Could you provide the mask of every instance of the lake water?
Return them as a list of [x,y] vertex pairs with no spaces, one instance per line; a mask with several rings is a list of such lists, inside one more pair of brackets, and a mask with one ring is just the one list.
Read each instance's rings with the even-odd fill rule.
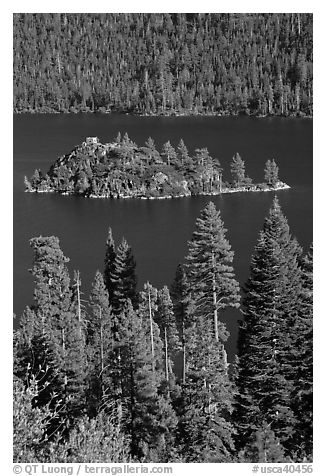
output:
[[[229,162],[236,151],[245,161],[248,175],[255,181],[262,181],[265,161],[274,157],[280,168],[280,178],[290,185],[292,189],[277,192],[281,206],[288,219],[291,230],[306,251],[312,240],[312,121],[308,119],[256,118],[182,118],[145,118],[123,115],[14,115],[14,311],[19,317],[25,306],[32,303],[33,281],[28,269],[32,267],[32,254],[28,240],[35,236],[57,235],[60,239],[61,247],[70,260],[69,270],[80,269],[84,296],[87,298],[97,268],[102,271],[107,229],[111,225],[116,243],[124,236],[132,247],[136,259],[139,287],[148,280],[157,287],[172,283],[177,265],[184,259],[197,216],[211,199],[221,211],[221,215],[228,230],[228,238],[235,252],[234,265],[237,278],[242,285],[249,276],[250,258],[265,217],[274,197],[274,193],[245,193],[208,197],[196,197],[167,200],[127,200],[89,199],[48,194],[24,194],[24,175],[30,176],[37,167],[45,172],[57,157],[68,152],[88,136],[98,136],[102,142],[111,141],[120,130],[141,146],[150,135],[159,148],[169,139],[175,147],[182,137],[191,153],[196,148],[207,147],[211,155],[218,158],[224,170],[224,179],[230,179]],[[241,316],[238,310],[230,310],[221,315],[231,334],[227,347],[231,358],[235,354],[237,334],[237,321]]]

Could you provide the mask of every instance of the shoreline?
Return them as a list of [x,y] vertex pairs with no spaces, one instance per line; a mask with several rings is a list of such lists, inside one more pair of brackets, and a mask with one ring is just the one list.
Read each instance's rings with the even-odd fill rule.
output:
[[58,111],[54,110],[46,111],[37,111],[33,110],[27,111],[17,111],[13,110],[13,115],[34,115],[38,114],[59,115],[76,115],[80,114],[101,115],[123,115],[137,117],[161,117],[165,118],[188,117],[204,117],[216,117],[227,118],[232,117],[236,118],[243,117],[248,117],[261,119],[266,118],[270,118],[309,119],[313,120],[313,115],[299,114],[291,114],[287,115],[277,114],[272,114],[246,113],[240,112],[236,113],[218,112],[196,112],[192,111],[184,112],[156,113],[142,113],[123,111],[77,111]]
[[256,185],[249,187],[243,187],[222,189],[221,191],[207,192],[202,192],[195,195],[190,194],[176,195],[149,196],[139,195],[127,195],[111,194],[97,195],[93,194],[87,195],[83,195],[72,192],[65,191],[63,192],[57,191],[52,189],[48,190],[39,190],[33,189],[29,190],[25,190],[26,193],[57,193],[61,195],[68,196],[80,196],[84,198],[97,199],[131,199],[154,200],[170,199],[191,197],[200,196],[216,196],[220,195],[233,193],[256,192],[275,192],[281,190],[287,190],[292,188],[289,185],[283,182],[279,182],[278,186],[272,187],[266,185],[266,188],[261,188]]

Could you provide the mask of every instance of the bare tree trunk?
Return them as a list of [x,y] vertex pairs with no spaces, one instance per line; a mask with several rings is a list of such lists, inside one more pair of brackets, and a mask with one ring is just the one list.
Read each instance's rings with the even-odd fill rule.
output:
[[149,282],[148,285],[148,300],[149,310],[150,328],[151,347],[152,361],[152,369],[154,373],[155,368],[154,361],[155,354],[154,353],[154,349],[153,330],[152,311],[151,306],[151,302],[150,293]]
[[79,271],[77,271],[76,276],[76,280],[77,298],[78,318],[79,324],[79,333],[81,340],[82,338],[82,326],[81,307],[80,288],[80,278]]
[[166,326],[164,329],[165,348],[165,359],[166,375],[166,379],[167,381],[169,380],[169,376],[168,359],[168,352],[167,337]]
[[67,381],[66,364],[66,347],[65,334],[65,330],[63,327],[61,331],[62,337],[62,349],[63,353],[64,367],[65,365],[64,372],[64,384],[66,388],[67,386]]
[[100,382],[101,380],[101,385],[102,397],[104,394],[103,376],[104,366],[104,354],[103,337],[103,333],[102,314],[102,310],[100,306],[99,305],[100,317],[100,366],[101,370],[100,375],[101,375]]
[[182,377],[182,381],[184,385],[186,381],[186,346],[185,337],[184,330],[185,332],[184,325],[184,319],[182,316],[182,337],[183,343],[182,347],[183,357],[183,362]]
[[216,282],[215,273],[214,274],[215,266],[215,256],[213,252],[212,256],[213,274],[212,282],[213,286],[213,296],[214,316],[214,326],[215,338],[218,343],[219,341],[218,326],[218,322],[217,303]]

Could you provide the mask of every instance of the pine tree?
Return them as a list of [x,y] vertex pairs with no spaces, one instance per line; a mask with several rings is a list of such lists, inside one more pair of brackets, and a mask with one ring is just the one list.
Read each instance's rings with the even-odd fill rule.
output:
[[230,417],[232,411],[233,389],[228,376],[225,350],[222,343],[215,340],[214,326],[210,326],[205,317],[198,316],[194,325],[185,331],[185,335],[187,354],[187,361],[186,382],[182,387],[181,407],[179,411],[179,439],[181,443],[182,453],[187,462],[228,462],[232,461],[234,446],[232,438],[232,428]]
[[178,353],[181,349],[179,337],[177,330],[172,301],[170,295],[168,287],[164,286],[158,293],[157,310],[154,317],[155,322],[159,325],[161,340],[163,340],[164,346],[164,363],[165,377],[168,383],[173,374],[173,363]]
[[123,238],[116,251],[116,254],[113,262],[112,271],[110,274],[110,278],[112,290],[112,297],[110,296],[113,312],[119,314],[123,309],[125,303],[129,298],[136,309],[138,300],[136,289],[137,281],[135,270],[136,264],[132,251],[125,238]]
[[191,167],[192,163],[192,160],[190,156],[189,155],[188,150],[183,140],[184,139],[180,139],[177,149],[178,151],[179,159],[181,166],[182,170],[185,166],[187,168]]
[[240,454],[240,462],[271,463],[283,463],[287,461],[284,449],[280,441],[276,438],[274,433],[266,422],[263,422],[258,430],[253,434],[252,443],[247,445],[245,454]]
[[214,204],[211,201],[202,211],[200,216],[196,222],[196,227],[192,239],[189,243],[189,249],[186,259],[186,263],[185,267],[188,281],[195,308],[194,315],[205,316],[209,323],[213,323],[214,327],[216,341],[225,340],[227,333],[225,329],[225,325],[218,320],[218,311],[228,307],[239,307],[239,285],[234,276],[234,272],[232,264],[233,258],[233,252],[229,243],[225,236],[226,231],[222,220],[219,213],[216,209]]
[[105,406],[112,395],[113,391],[112,387],[113,355],[112,315],[109,300],[109,296],[101,273],[97,271],[95,276],[89,301],[90,309],[88,316],[88,350],[90,373],[89,378],[91,384],[89,394],[90,404],[95,414],[101,406]]
[[296,415],[297,423],[292,439],[292,444],[298,460],[305,460],[312,461],[313,441],[313,246],[311,245],[309,251],[299,262],[302,275],[302,289],[299,301],[300,302],[299,315],[296,321],[293,329],[294,341],[292,345],[297,351],[297,357],[292,367],[294,370],[294,387],[291,401],[294,414]]
[[176,152],[174,148],[171,144],[170,141],[167,141],[167,142],[163,144],[162,151],[161,155],[162,155],[166,158],[166,162],[168,166],[175,163],[177,156]]
[[224,225],[213,203],[209,202],[196,222],[196,227],[189,245],[185,268],[189,290],[187,319],[184,325],[184,338],[186,350],[186,375],[182,389],[183,411],[181,412],[179,429],[187,461],[209,461],[224,462],[232,460],[233,445],[230,418],[232,410],[232,385],[229,380],[227,357],[223,342],[227,339],[228,334],[224,324],[218,320],[218,311],[227,307],[239,307],[239,285],[235,279],[232,265],[233,253],[225,235]]
[[148,149],[149,161],[150,162],[152,162],[153,160],[154,163],[160,160],[160,155],[157,149],[154,141],[150,136],[145,143],[146,148]]
[[[80,340],[85,343],[86,335],[86,315],[84,301],[86,301],[82,298],[83,294],[81,287],[81,282],[80,273],[78,270],[74,272],[74,276],[73,280],[74,284],[72,286],[73,290],[72,297],[72,309],[76,314],[78,321],[78,328]],[[84,349],[84,344],[83,347]]]
[[153,372],[157,377],[157,382],[161,382],[164,376],[164,357],[162,337],[160,335],[160,329],[158,325],[154,320],[154,316],[158,308],[157,304],[158,292],[151,284],[147,282],[139,295],[139,314],[145,334],[150,347],[152,367]]
[[244,181],[245,177],[245,164],[238,152],[232,157],[231,166],[231,172],[235,186],[238,187],[242,185]]
[[[32,308],[35,313],[37,321],[38,333],[43,336],[51,347],[63,387],[63,397],[67,404],[67,413],[70,408],[70,414],[72,418],[82,412],[84,407],[85,387],[85,368],[81,356],[85,356],[84,347],[84,341],[80,329],[80,324],[74,303],[69,274],[66,264],[69,260],[64,255],[60,248],[58,238],[54,237],[33,238],[30,242],[34,252],[34,263],[32,271],[35,280],[34,303]],[[69,425],[69,419],[65,420]]]
[[265,182],[269,185],[273,186],[274,187],[276,186],[279,180],[278,175],[279,170],[277,165],[276,164],[274,159],[271,160],[269,159],[266,161],[264,173],[265,171]]
[[244,307],[244,321],[240,327],[238,347],[239,355],[239,365],[237,381],[238,391],[235,419],[238,430],[238,448],[245,447],[254,431],[258,431],[263,420],[268,424],[287,452],[291,452],[291,437],[296,421],[291,404],[291,395],[293,391],[296,354],[294,343],[293,327],[298,320],[298,297],[301,293],[301,282],[298,261],[301,251],[296,240],[292,238],[287,222],[281,210],[277,199],[275,198],[257,243],[251,265],[251,273],[245,288]]
[[119,350],[120,358],[121,400],[121,407],[123,415],[123,424],[130,437],[131,453],[138,458],[145,458],[145,461],[168,461],[171,457],[171,453],[173,449],[174,431],[176,424],[176,418],[169,399],[165,396],[159,393],[159,388],[164,376],[162,369],[163,364],[162,351],[162,344],[159,337],[159,330],[157,324],[151,320],[151,314],[155,306],[155,290],[149,285],[145,285],[138,312],[134,312],[130,300],[127,301],[120,317],[119,340],[116,344]]
[[191,320],[189,316],[190,308],[190,292],[186,274],[183,267],[180,263],[177,268],[176,275],[171,287],[171,296],[173,303],[174,313],[177,327],[180,338],[182,349],[182,382],[185,383],[186,375],[186,369],[187,353],[185,335],[186,324]]
[[113,294],[113,290],[112,275],[114,271],[114,264],[116,256],[114,238],[113,240],[112,230],[109,226],[107,239],[106,244],[105,256],[104,261],[104,279],[106,287],[109,293],[110,298],[112,301]]

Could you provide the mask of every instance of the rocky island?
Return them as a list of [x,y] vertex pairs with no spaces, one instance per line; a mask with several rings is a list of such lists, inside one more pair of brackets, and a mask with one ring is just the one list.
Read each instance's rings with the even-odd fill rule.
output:
[[291,187],[278,179],[278,168],[274,159],[266,161],[264,173],[264,182],[256,184],[246,175],[244,162],[238,152],[233,157],[231,163],[231,174],[233,179],[231,183],[223,181],[223,170],[218,159],[212,158],[206,148],[196,149],[194,155],[190,155],[182,138],[175,149],[168,140],[163,146],[161,152],[158,151],[152,138],[148,139],[142,147],[133,142],[126,132],[122,137],[120,133],[112,142],[102,144],[97,137],[87,137],[83,143],[73,148],[71,152],[57,159],[45,175],[38,168],[30,179],[25,177],[26,192],[48,193],[55,192],[67,195],[73,194],[93,198],[134,198],[153,199],[181,197],[196,195],[217,195],[222,193],[272,191]]

